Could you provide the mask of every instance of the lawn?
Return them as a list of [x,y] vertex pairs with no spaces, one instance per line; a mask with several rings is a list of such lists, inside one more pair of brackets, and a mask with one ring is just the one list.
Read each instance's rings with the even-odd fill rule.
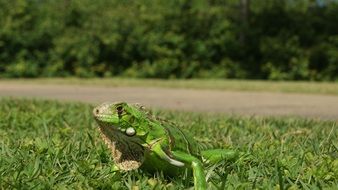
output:
[[[91,113],[92,105],[77,103],[63,103],[52,101],[24,100],[16,99],[1,99],[0,107],[0,189],[51,189],[49,188],[60,189],[64,188],[71,189],[181,189],[192,186],[192,178],[184,173],[180,176],[169,178],[160,173],[156,174],[148,174],[141,171],[114,173],[111,166],[113,164],[108,150],[101,140]],[[184,130],[189,131],[200,141],[208,147],[224,147],[238,150],[241,154],[236,161],[220,164],[213,172],[211,167],[205,169],[210,176],[209,185],[216,190],[215,184],[219,184],[223,181],[228,189],[335,189],[338,185],[338,136],[337,123],[326,121],[315,121],[300,119],[253,118],[235,117],[221,115],[203,114],[157,110],[156,114],[180,124]]]
[[187,80],[173,79],[169,80],[151,79],[138,79],[116,78],[91,78],[87,79],[73,78],[40,78],[36,79],[1,79],[0,83],[8,83],[39,84],[62,84],[87,85],[117,87],[123,87],[127,86],[136,87],[153,87],[176,88],[203,89],[225,90],[238,91],[278,92],[289,93],[323,94],[334,95],[338,95],[338,82],[309,82],[301,81],[297,82],[293,81],[288,82],[286,81],[270,81],[248,80],[240,80],[204,79],[193,79]]

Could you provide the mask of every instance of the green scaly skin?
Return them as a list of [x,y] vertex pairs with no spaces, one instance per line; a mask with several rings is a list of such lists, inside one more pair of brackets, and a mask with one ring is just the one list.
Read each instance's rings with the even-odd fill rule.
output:
[[185,168],[190,168],[193,172],[195,190],[203,190],[207,189],[207,185],[203,165],[205,163],[216,163],[225,160],[234,159],[237,155],[236,151],[222,149],[200,150],[198,143],[188,134],[183,131],[172,123],[159,119],[153,116],[141,106],[136,104],[129,104],[123,102],[119,103],[105,103],[93,109],[93,115],[99,126],[102,138],[111,150],[113,158],[117,169],[127,171],[139,168],[143,170],[151,172],[160,171],[173,175]]

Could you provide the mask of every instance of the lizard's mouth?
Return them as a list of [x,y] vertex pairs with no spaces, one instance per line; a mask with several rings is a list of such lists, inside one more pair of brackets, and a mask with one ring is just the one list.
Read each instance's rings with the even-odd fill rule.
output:
[[122,170],[133,170],[139,168],[142,164],[144,160],[145,148],[141,145],[142,143],[138,137],[130,137],[125,135],[124,133],[117,129],[117,127],[113,126],[99,125],[100,132],[103,139],[105,143],[109,148],[112,154],[113,159],[118,168]]

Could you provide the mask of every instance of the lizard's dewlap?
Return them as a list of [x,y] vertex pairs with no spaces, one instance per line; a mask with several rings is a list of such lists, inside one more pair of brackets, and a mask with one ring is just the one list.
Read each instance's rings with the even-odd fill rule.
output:
[[136,141],[133,137],[128,137],[119,131],[114,129],[113,127],[105,126],[100,126],[101,137],[102,137],[105,143],[109,148],[111,151],[113,159],[118,168],[125,171],[132,170],[139,168],[142,164],[144,160],[144,156],[145,152],[144,148],[138,143]]

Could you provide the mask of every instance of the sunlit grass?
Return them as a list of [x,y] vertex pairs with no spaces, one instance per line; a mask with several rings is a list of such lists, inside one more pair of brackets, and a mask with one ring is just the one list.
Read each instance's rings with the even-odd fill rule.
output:
[[[51,101],[40,101],[9,99],[2,99],[0,103],[0,189],[29,189],[33,188],[42,189],[60,189],[64,188],[71,189],[182,189],[192,186],[192,179],[190,175],[183,174],[172,179],[161,174],[148,174],[142,171],[115,173],[111,167],[113,163],[109,151],[100,138],[91,114],[92,105],[76,103],[62,103]],[[242,189],[288,189],[316,189],[329,188],[333,189],[338,186],[338,135],[337,124],[333,122],[314,121],[299,119],[247,118],[218,115],[160,111],[156,111],[160,116],[179,123],[186,131],[190,131],[196,138],[208,147],[223,147],[235,149],[241,152],[238,160],[230,163],[223,163],[212,172],[213,167],[206,168],[206,173],[210,174],[209,184],[213,190],[217,187],[211,184],[221,185],[223,180],[226,188],[231,189],[237,188]]]
[[89,79],[71,78],[41,78],[39,79],[1,79],[0,82],[5,83],[44,84],[71,84],[84,85],[107,86],[114,87],[121,86],[144,87],[154,87],[177,88],[206,89],[241,91],[255,91],[274,92],[297,93],[326,94],[338,95],[338,82],[297,82],[275,81],[266,81],[244,80],[231,80],[211,79],[205,80],[201,79],[179,80],[142,79],[111,78],[93,78]]

